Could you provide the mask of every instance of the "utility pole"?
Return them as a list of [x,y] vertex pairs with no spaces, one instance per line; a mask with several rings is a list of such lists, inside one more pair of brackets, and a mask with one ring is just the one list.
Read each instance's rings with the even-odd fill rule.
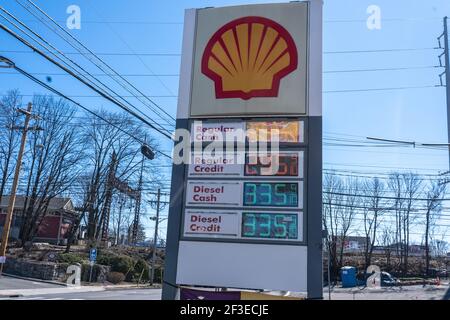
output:
[[137,193],[136,198],[136,202],[134,219],[132,229],[132,237],[131,241],[134,246],[135,244],[136,246],[139,227],[140,217],[140,212],[142,196],[143,173],[144,167],[144,156],[143,154],[142,160],[139,180]]
[[157,246],[157,242],[158,230],[159,221],[160,201],[160,188],[158,188],[157,197],[156,220],[155,218],[155,229],[154,233],[153,248],[151,262],[151,270],[150,283],[152,286],[154,282],[155,262]]
[[23,156],[25,150],[26,140],[28,129],[29,123],[32,117],[31,110],[32,112],[32,105],[30,102],[26,111],[19,109],[19,113],[20,112],[26,115],[25,121],[22,133],[21,143],[19,151],[18,156],[13,183],[9,200],[6,218],[3,229],[2,235],[2,239],[0,247],[0,277],[3,271],[3,266],[6,261],[6,252],[9,236],[11,225],[12,218],[15,204],[16,196]]
[[117,155],[115,151],[113,151],[112,157],[108,174],[107,183],[107,187],[105,199],[105,204],[103,210],[103,219],[102,232],[101,237],[107,247],[109,235],[109,230],[110,212],[112,199],[116,173],[117,167]]
[[[445,62],[445,71],[440,74],[441,80],[441,86],[442,84],[442,75],[446,74],[445,75],[446,96],[447,110],[447,122],[448,128],[447,126],[448,136],[448,143],[450,143],[450,55],[449,48],[448,25],[448,18],[446,15],[443,20],[444,27],[444,31],[442,35],[438,39],[439,43],[439,47],[442,48],[441,43],[441,38],[444,37],[444,51],[439,57],[441,67],[442,65],[441,57],[444,56]],[[450,168],[450,157],[449,159],[449,170]],[[449,155],[450,153],[450,144],[449,146]]]

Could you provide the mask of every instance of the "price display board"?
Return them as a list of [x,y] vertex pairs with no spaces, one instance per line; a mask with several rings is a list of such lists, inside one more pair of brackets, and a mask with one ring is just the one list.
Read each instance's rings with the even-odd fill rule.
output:
[[250,210],[236,211],[231,209],[227,210],[215,210],[211,211],[204,209],[190,209],[186,211],[183,230],[184,237],[189,238],[201,238],[205,239],[212,238],[226,240],[260,242],[270,241],[273,242],[299,242],[303,241],[303,211],[287,212],[280,210],[261,211],[263,210]]
[[244,200],[243,202],[244,206],[263,207],[284,207],[297,208],[299,205],[299,183],[274,182],[268,183],[248,182],[244,182]]
[[267,155],[250,154],[246,158],[245,170],[244,175],[248,177],[263,176],[292,177],[296,177],[303,178],[303,152],[293,152],[291,153],[282,153]]
[[242,237],[245,238],[278,239],[283,239],[298,240],[298,214],[279,213],[277,214],[266,213],[244,212],[242,215]]
[[186,11],[183,36],[183,50],[181,63],[171,189],[167,233],[167,250],[162,299],[174,299],[177,295],[177,287],[187,286],[265,290],[280,290],[307,293],[307,298],[320,299],[323,293],[322,278],[322,124],[322,0],[307,0],[280,4],[247,5],[218,8],[191,9]]
[[272,139],[277,137],[280,143],[304,143],[304,123],[301,121],[256,121],[254,122],[247,122],[247,135],[249,142],[272,142]]

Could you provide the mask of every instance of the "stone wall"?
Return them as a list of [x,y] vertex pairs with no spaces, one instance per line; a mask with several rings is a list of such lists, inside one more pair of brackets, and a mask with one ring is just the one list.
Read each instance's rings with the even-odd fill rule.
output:
[[[43,262],[11,258],[8,258],[4,267],[4,272],[8,274],[30,278],[45,280],[65,282],[68,276],[66,272],[69,265],[65,263]],[[106,282],[106,276],[110,271],[110,266],[93,265],[91,282]],[[82,268],[81,281],[89,281],[90,273],[90,265],[83,265]]]
[[23,260],[21,259],[8,258],[4,267],[4,273],[20,276],[45,280],[58,280],[61,276],[61,268],[59,268],[58,264],[51,262],[43,262]]

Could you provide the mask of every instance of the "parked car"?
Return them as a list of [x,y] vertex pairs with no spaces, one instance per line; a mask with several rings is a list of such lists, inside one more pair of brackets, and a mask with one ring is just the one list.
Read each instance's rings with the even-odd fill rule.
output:
[[447,269],[443,269],[431,268],[429,274],[430,277],[434,277],[434,278],[438,277],[443,278],[448,278],[448,271]]
[[400,281],[387,272],[381,272],[381,286],[384,287],[394,286],[399,285]]
[[[380,275],[380,285],[383,287],[390,287],[395,286],[400,284],[400,280],[394,277],[390,274],[390,273],[382,271]],[[367,282],[367,279],[373,274],[365,273],[364,272],[363,277],[366,279],[364,280],[360,278],[360,284],[358,285],[365,287]]]

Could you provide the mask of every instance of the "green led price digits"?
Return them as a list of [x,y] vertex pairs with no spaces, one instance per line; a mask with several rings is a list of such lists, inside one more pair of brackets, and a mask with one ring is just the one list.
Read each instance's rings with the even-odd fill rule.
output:
[[247,238],[279,239],[298,239],[298,216],[295,214],[280,214],[258,213],[243,213],[242,218],[242,237]]
[[298,207],[298,183],[252,183],[248,182],[244,184],[244,206],[261,206],[284,207]]

